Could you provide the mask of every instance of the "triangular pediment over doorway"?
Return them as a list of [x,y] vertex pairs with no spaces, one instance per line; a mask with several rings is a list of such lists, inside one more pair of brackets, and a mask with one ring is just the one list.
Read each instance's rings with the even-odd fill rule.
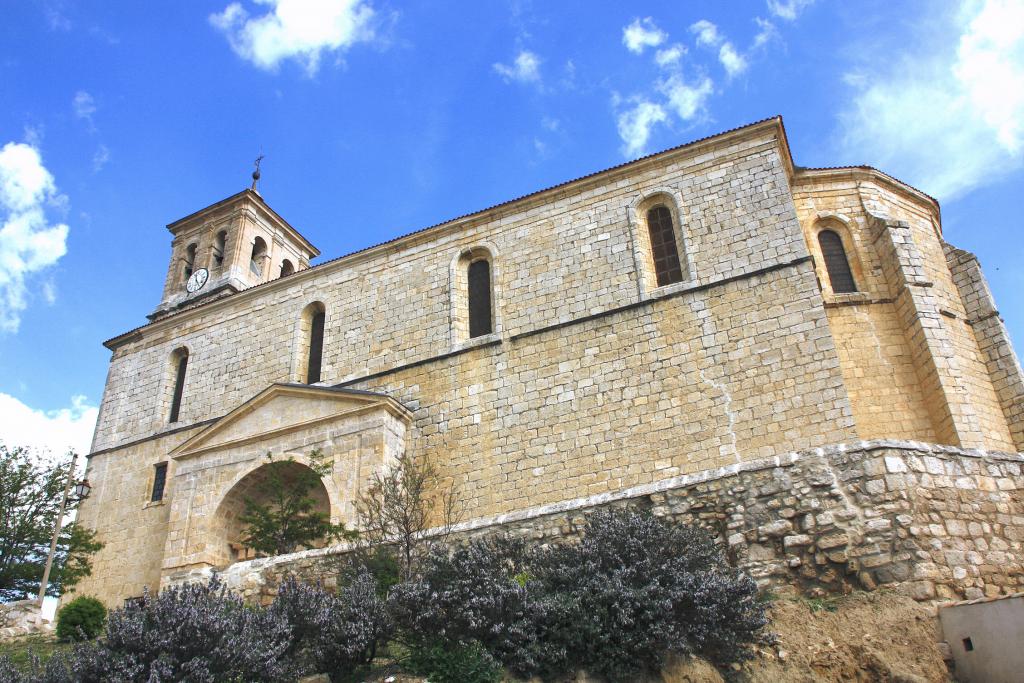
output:
[[393,398],[383,394],[351,389],[294,384],[273,384],[174,449],[170,454],[172,458],[180,459],[214,450],[233,447],[309,428],[324,422],[373,411],[385,411],[408,423],[412,417],[410,411]]

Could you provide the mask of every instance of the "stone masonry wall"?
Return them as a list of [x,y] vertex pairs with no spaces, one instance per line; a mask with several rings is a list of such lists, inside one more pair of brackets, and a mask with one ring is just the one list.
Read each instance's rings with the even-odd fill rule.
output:
[[298,327],[302,310],[313,301],[323,301],[326,312],[322,377],[328,384],[355,379],[450,353],[457,347],[452,338],[450,282],[451,263],[463,250],[482,245],[493,253],[496,316],[501,336],[515,335],[636,303],[641,297],[633,245],[637,228],[630,220],[630,205],[649,194],[666,191],[680,200],[681,230],[696,287],[808,256],[793,210],[775,127],[704,145],[573,186],[539,200],[514,204],[503,210],[411,237],[394,249],[379,249],[305,271],[149,325],[114,351],[92,450],[108,449],[173,428],[166,422],[174,378],[170,362],[172,351],[185,345],[190,352],[180,419],[182,425],[223,415],[274,382],[296,381]]
[[[794,182],[793,198],[809,250],[816,260],[818,275],[860,438],[906,438],[1009,451],[1021,449],[1009,433],[1022,417],[1008,410],[1000,384],[1006,374],[994,374],[985,359],[992,349],[1005,347],[979,339],[970,321],[979,316],[968,311],[979,306],[974,279],[984,282],[979,269],[968,277],[961,260],[946,255],[937,216],[927,201],[917,202],[853,168],[799,173]],[[822,226],[841,233],[858,289],[854,294],[832,294],[815,236]]]
[[509,340],[439,362],[398,371],[350,386],[391,395],[414,411],[409,450],[436,463],[443,478],[455,482],[471,517],[480,517],[583,496],[600,494],[728,464],[856,438],[832,342],[808,263],[696,291],[580,323]]
[[[386,393],[414,412],[405,447],[434,461],[443,479],[457,485],[468,516],[476,518],[623,489],[738,462],[856,438],[823,308],[815,304],[816,288],[808,262],[698,291],[688,292],[575,324],[479,347],[451,357],[357,383],[351,387]],[[187,429],[91,458],[94,492],[81,511],[83,523],[97,530],[106,547],[96,555],[94,576],[84,580],[81,589],[114,604],[159,583],[168,533],[168,509],[177,505],[183,518],[219,501],[194,502],[178,476],[179,463],[173,461],[164,502],[149,503],[153,465],[196,431]],[[313,431],[300,433],[310,449],[323,438]]]
[[6,603],[0,603],[0,641],[11,638],[37,633],[45,633],[53,630],[53,624],[42,616],[41,607],[37,599],[28,599]]
[[964,324],[970,327],[980,349],[982,358],[1003,411],[1006,416],[1015,446],[1018,451],[1024,450],[1024,373],[1010,341],[1009,335],[997,308],[978,261],[974,254],[945,244],[947,260],[964,304],[965,314]]
[[[1013,593],[1024,588],[1024,457],[911,442],[874,441],[828,447],[748,462],[624,490],[462,523],[455,529],[454,540],[502,532],[522,535],[538,543],[560,542],[577,536],[588,511],[604,505],[625,505],[648,509],[656,515],[705,527],[723,544],[731,562],[750,571],[761,586],[821,595],[858,589],[895,588],[921,601],[967,599]],[[331,580],[346,546],[233,564],[222,575],[229,586],[254,601],[270,601],[281,578],[291,572],[307,580]],[[173,577],[170,583],[202,579],[208,572]]]

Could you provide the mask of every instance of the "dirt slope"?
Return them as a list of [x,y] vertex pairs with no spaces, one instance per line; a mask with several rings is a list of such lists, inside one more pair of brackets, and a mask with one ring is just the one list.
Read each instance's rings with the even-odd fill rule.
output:
[[891,593],[878,592],[869,594],[856,594],[830,601],[813,602],[780,598],[772,606],[772,629],[779,635],[776,648],[766,648],[761,657],[744,665],[740,670],[716,671],[704,662],[692,662],[668,670],[663,677],[664,683],[718,683],[722,681],[758,683],[812,683],[838,681],[893,683],[919,683],[946,682],[951,680],[937,646],[937,622],[925,607],[908,598]]

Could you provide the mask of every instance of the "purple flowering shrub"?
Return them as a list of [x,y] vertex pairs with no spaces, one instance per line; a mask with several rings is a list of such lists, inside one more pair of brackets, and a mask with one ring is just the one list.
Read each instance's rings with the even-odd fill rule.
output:
[[292,639],[285,655],[295,659],[303,672],[326,673],[332,681],[342,681],[372,661],[378,649],[391,635],[391,623],[384,600],[378,595],[376,580],[367,570],[352,572],[336,594],[329,593],[319,585],[304,584],[289,576],[281,585],[277,596],[269,611],[291,625]]
[[729,566],[713,540],[699,528],[668,523],[645,513],[610,509],[589,515],[581,542],[529,549],[520,541],[499,538],[471,542],[450,552],[436,551],[426,557],[418,577],[395,588],[390,603],[402,637],[411,648],[461,647],[478,642],[507,669],[522,677],[558,678],[582,669],[611,681],[628,681],[661,670],[670,654],[694,653],[721,664],[749,657],[752,644],[762,641],[767,618],[753,579]]
[[281,615],[244,605],[240,598],[229,593],[215,576],[209,584],[195,584],[165,589],[156,596],[145,595],[141,602],[111,612],[108,616],[105,635],[99,642],[79,646],[69,654],[56,653],[44,667],[34,666],[32,671],[10,679],[11,683],[156,683],[178,681],[217,683],[224,681],[249,681],[272,682],[295,680],[297,672],[292,659],[284,656],[291,641],[291,627]]
[[389,605],[405,645],[418,656],[441,646],[453,647],[478,643],[497,660],[507,666],[518,661],[526,652],[530,652],[537,634],[534,628],[536,618],[529,612],[533,606],[524,573],[529,552],[522,541],[505,537],[495,537],[471,542],[449,551],[442,547],[434,547],[423,562],[419,576],[394,587],[389,597]]
[[283,583],[273,604],[267,609],[246,606],[214,577],[210,584],[171,588],[109,615],[104,639],[81,645],[24,675],[0,660],[0,683],[286,681],[311,673],[325,673],[335,682],[349,679],[373,660],[381,646],[394,636],[407,649],[406,665],[438,682],[483,683],[499,680],[502,667],[523,678],[558,679],[581,669],[610,681],[632,681],[662,669],[671,654],[696,654],[721,665],[751,657],[752,645],[768,640],[766,609],[751,578],[727,564],[719,546],[701,528],[672,524],[647,514],[626,510],[606,510],[589,515],[580,541],[538,548],[505,536],[478,540],[450,549],[434,548],[410,578],[386,591],[366,563],[348,567],[336,595],[290,578]]
[[[696,654],[720,665],[751,657],[751,645],[765,641],[766,607],[758,598],[756,583],[749,575],[729,566],[719,547],[704,530],[694,526],[672,524],[648,514],[625,510],[604,510],[588,516],[581,541],[538,551],[530,565],[545,607],[537,611],[543,615],[540,675],[549,677],[581,668],[611,681],[630,680],[661,670],[670,654]],[[550,656],[564,651],[565,659],[559,661]]]

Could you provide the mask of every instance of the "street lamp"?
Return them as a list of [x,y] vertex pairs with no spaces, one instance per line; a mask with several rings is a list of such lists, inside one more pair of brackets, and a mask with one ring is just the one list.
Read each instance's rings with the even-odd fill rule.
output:
[[75,485],[75,492],[76,496],[79,501],[86,499],[91,491],[91,486],[89,483],[87,477]]
[[[78,455],[72,450],[72,458],[67,480],[58,515],[54,527],[51,544],[44,571],[38,596],[38,600],[41,607],[44,600],[60,531],[75,476],[75,471]],[[86,478],[74,486],[76,496],[79,501],[83,500],[89,495],[91,487]]]

